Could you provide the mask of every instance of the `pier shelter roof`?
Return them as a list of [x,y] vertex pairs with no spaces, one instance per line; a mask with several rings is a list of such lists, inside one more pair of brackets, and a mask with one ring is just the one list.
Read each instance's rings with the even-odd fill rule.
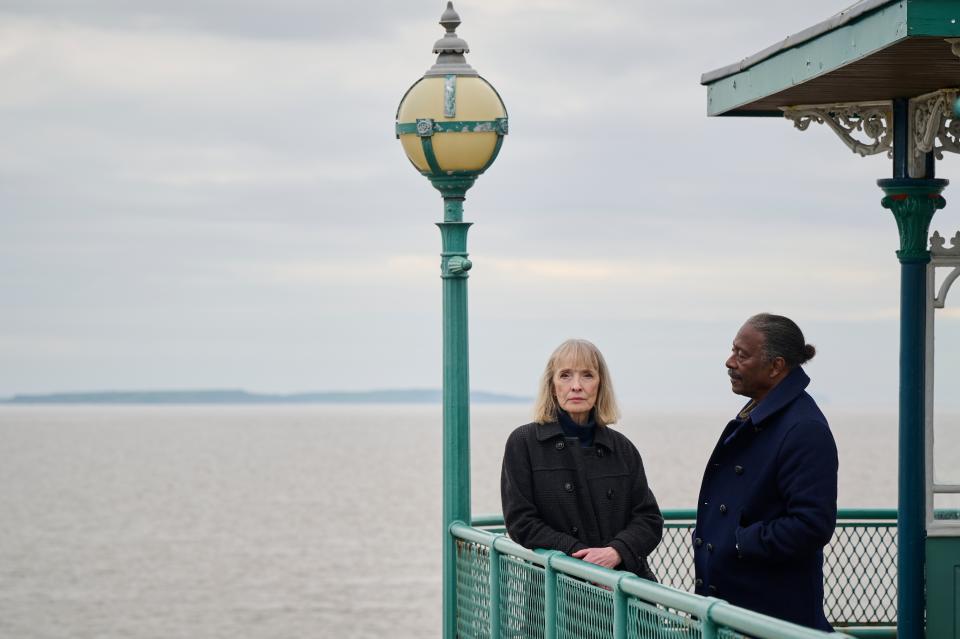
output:
[[708,87],[708,116],[782,116],[781,107],[793,105],[855,103],[913,97],[960,84],[960,42],[950,41],[960,37],[960,2],[937,0],[861,0],[825,21],[818,23],[736,63],[703,74],[700,83]]

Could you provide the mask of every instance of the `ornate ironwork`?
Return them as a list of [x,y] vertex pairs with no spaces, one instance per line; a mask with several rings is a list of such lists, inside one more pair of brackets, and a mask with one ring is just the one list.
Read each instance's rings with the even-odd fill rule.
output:
[[955,257],[960,258],[960,231],[957,231],[951,239],[951,247],[945,247],[945,238],[936,230],[930,238],[930,251],[932,256],[936,256]]
[[[805,132],[811,123],[825,124],[855,153],[864,156],[886,152],[889,156],[892,152],[892,107],[890,101],[878,101],[874,102],[830,104],[820,105],[801,105],[782,108],[784,117],[792,121],[797,129]],[[859,140],[853,134],[862,134],[867,140]]]
[[941,284],[933,300],[933,307],[937,309],[944,309],[946,297],[953,284],[960,276],[960,230],[951,239],[951,247],[945,247],[946,239],[936,231],[930,238],[931,267],[953,267]]
[[943,159],[943,151],[960,153],[960,119],[954,119],[954,105],[958,96],[958,89],[944,89],[910,99],[911,145],[913,150],[910,157],[911,167],[911,175],[920,176],[923,170],[922,165],[925,154],[933,152],[936,159]]
[[960,57],[960,38],[945,38],[945,41],[951,45],[951,51],[955,56]]
[[432,136],[434,127],[434,122],[430,119],[417,119],[415,125],[417,134],[421,137],[425,137]]

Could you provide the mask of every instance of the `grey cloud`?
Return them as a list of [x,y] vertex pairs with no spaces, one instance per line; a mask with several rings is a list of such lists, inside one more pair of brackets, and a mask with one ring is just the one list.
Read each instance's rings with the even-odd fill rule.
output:
[[[439,384],[439,196],[405,159],[392,132],[394,110],[405,89],[434,61],[428,48],[441,32],[435,22],[444,3],[4,2],[6,48],[0,56],[0,136],[0,223],[0,294],[7,304],[0,318],[0,393],[116,387],[237,386],[257,390],[387,387],[402,368],[406,386]],[[596,339],[620,365],[619,379],[640,400],[683,400],[669,380],[693,370],[689,384],[710,389],[722,372],[722,355],[740,317],[774,304],[818,323],[827,349],[859,360],[869,372],[862,386],[890,387],[894,374],[876,345],[835,317],[868,317],[863,334],[878,339],[895,323],[881,315],[896,297],[895,226],[873,181],[889,172],[887,160],[854,158],[823,126],[800,134],[784,121],[706,119],[700,73],[736,60],[835,12],[835,2],[534,3],[459,1],[471,62],[498,87],[511,113],[511,133],[497,162],[467,195],[466,218],[476,224],[470,232],[473,381],[476,388],[524,394],[550,348],[572,333]],[[521,259],[623,262],[638,258],[702,267],[710,281],[671,279],[658,286],[618,277],[566,286],[562,278],[519,277],[497,265]],[[786,256],[797,262],[796,276],[756,291],[744,275],[744,260],[775,261]],[[821,260],[853,275],[871,269],[883,276],[855,287],[802,264]],[[957,160],[948,157],[940,171],[947,177]],[[957,224],[950,206],[938,219]]]
[[[364,39],[387,35],[398,25],[418,18],[411,13],[411,3],[382,0],[369,0],[359,3],[348,0],[329,0],[322,2],[307,0],[284,0],[280,2],[268,2],[261,0],[166,0],[162,2],[130,2],[126,0],[49,0],[37,2],[29,0],[7,0],[0,11],[5,14],[59,23],[69,23],[110,29],[133,30],[191,31],[255,39],[322,39],[339,40]],[[431,7],[436,3],[423,3]]]

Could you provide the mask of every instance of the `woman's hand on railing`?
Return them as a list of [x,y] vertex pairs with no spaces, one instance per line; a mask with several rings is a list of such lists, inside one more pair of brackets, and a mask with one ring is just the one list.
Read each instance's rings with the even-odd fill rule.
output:
[[621,563],[622,559],[620,555],[616,549],[612,547],[602,547],[600,548],[585,548],[572,553],[572,557],[607,568],[613,569]]

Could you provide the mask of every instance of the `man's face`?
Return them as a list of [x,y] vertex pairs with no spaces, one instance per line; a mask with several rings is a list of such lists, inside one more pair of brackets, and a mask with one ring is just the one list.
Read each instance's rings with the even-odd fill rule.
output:
[[733,341],[732,352],[725,364],[731,381],[732,392],[745,396],[759,402],[778,382],[780,375],[773,362],[764,361],[763,354],[764,338],[762,334],[749,324],[745,324],[740,329]]

